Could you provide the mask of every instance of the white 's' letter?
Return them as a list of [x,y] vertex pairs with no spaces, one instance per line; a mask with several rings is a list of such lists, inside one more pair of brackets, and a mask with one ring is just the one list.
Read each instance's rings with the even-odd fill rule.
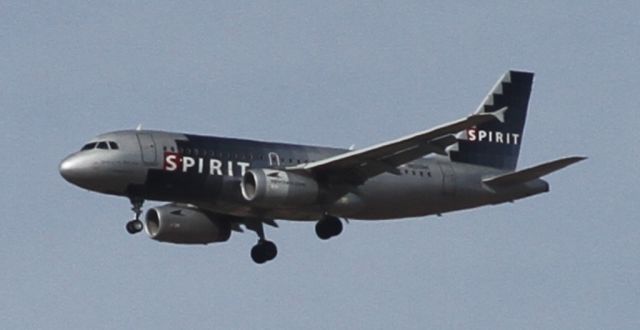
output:
[[469,129],[468,131],[467,129],[468,141],[476,141],[477,137],[476,134],[476,130],[472,129]]
[[177,156],[176,154],[167,154],[165,158],[165,162],[164,169],[167,171],[175,171],[177,168],[176,160]]

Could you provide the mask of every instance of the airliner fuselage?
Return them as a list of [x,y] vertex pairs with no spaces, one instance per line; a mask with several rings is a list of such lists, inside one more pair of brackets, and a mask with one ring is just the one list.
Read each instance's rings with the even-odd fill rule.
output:
[[[302,220],[316,220],[328,212],[337,216],[355,219],[390,219],[437,214],[459,209],[513,200],[549,190],[548,185],[540,179],[529,182],[504,194],[498,194],[481,183],[482,177],[500,174],[505,171],[474,165],[451,162],[444,157],[429,157],[413,161],[398,167],[398,173],[384,173],[356,186],[331,182],[319,189],[327,191],[323,199],[306,205],[291,207],[276,205],[268,209],[256,208],[242,196],[241,179],[251,168],[268,168],[279,169],[308,163],[347,152],[340,149],[203,136],[155,131],[136,131],[132,130],[102,134],[86,145],[96,144],[93,148],[72,154],[61,164],[61,173],[68,180],[82,187],[103,193],[159,201],[168,201],[201,205],[213,211],[243,217],[263,216],[275,219]],[[97,148],[100,142],[114,142],[119,149]]]

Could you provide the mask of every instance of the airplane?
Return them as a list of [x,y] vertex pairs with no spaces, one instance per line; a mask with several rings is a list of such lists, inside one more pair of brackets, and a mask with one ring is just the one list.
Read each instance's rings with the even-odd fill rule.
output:
[[[62,161],[59,168],[62,177],[72,184],[95,192],[126,197],[130,200],[135,217],[125,225],[131,235],[144,230],[154,240],[179,244],[207,244],[227,241],[233,232],[254,231],[259,239],[250,251],[253,261],[261,265],[277,256],[277,246],[265,236],[264,225],[279,227],[275,220],[312,221],[318,238],[325,240],[339,235],[343,229],[342,220],[379,220],[419,217],[513,201],[549,191],[549,185],[541,177],[587,158],[579,156],[565,157],[516,171],[534,73],[510,70],[500,78],[474,113],[461,119],[397,139],[357,150],[302,145],[138,129],[117,131],[99,135]],[[169,202],[165,205],[149,208],[141,221],[143,203],[147,200]]]

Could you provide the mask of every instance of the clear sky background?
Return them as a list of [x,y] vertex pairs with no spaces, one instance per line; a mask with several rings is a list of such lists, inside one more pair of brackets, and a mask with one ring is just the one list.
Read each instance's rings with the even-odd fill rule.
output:
[[[392,1],[347,4],[343,1],[265,2],[60,1],[54,2],[1,1],[0,10],[0,130],[3,155],[0,176],[0,326],[6,329],[48,328],[53,329],[196,329],[201,328],[364,329],[640,329],[639,125],[640,87],[640,5],[635,1],[524,1],[457,2],[445,5]],[[324,242],[316,238],[313,224],[281,222],[281,229],[268,228],[267,236],[278,244],[280,254],[274,261],[258,267],[248,255],[257,238],[253,233],[236,234],[226,243],[207,246],[179,246],[152,241],[144,234],[129,236],[123,226],[132,217],[128,200],[88,192],[66,183],[58,174],[58,161],[101,132],[136,127],[140,122],[147,128],[342,147],[363,147],[441,124],[471,113],[501,74],[512,68],[537,72],[519,166],[531,165],[570,154],[588,155],[589,160],[547,177],[552,192],[509,204],[431,217],[385,222],[352,222],[339,237]]]

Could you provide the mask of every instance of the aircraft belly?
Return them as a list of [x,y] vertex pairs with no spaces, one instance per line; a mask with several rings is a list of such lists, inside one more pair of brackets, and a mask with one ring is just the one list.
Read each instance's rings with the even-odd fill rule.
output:
[[387,175],[385,174],[368,181],[358,189],[363,206],[358,211],[350,216],[355,219],[383,219],[409,217],[425,215],[436,213],[440,205],[446,201],[445,196],[442,195],[441,186],[437,180],[429,180],[424,177],[408,175],[404,176]]

